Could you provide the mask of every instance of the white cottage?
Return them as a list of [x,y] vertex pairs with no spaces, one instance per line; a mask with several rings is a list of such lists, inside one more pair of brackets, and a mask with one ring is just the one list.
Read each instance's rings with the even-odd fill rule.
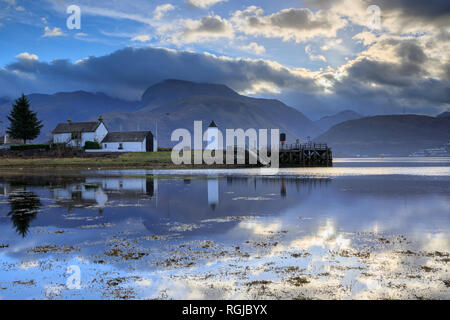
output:
[[149,152],[153,151],[153,134],[149,131],[131,131],[129,132],[110,132],[106,135],[101,144],[103,152]]
[[74,147],[83,147],[87,141],[91,141],[101,143],[105,137],[108,133],[108,131],[102,120],[101,116],[98,121],[94,122],[73,122],[69,119],[67,123],[62,123],[58,124],[56,128],[52,131],[54,143],[63,143],[69,146]]

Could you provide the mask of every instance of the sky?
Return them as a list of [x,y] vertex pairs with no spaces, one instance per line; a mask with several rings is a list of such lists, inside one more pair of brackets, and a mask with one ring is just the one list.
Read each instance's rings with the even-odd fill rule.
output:
[[[0,0],[0,97],[16,98],[21,93],[50,93],[80,90],[104,93],[127,100],[139,100],[146,87],[166,79],[177,79],[225,84],[242,94],[278,99],[303,112],[312,119],[350,109],[365,115],[413,113],[436,115],[450,107],[450,1],[446,0],[231,0],[132,0],[69,0]],[[79,9],[79,15],[74,16],[73,6]]]

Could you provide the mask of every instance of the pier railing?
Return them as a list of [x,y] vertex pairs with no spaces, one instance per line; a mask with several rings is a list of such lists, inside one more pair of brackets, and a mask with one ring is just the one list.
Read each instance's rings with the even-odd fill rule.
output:
[[329,149],[328,145],[325,143],[316,143],[310,142],[312,143],[298,144],[290,144],[285,146],[280,149],[282,150],[325,150]]

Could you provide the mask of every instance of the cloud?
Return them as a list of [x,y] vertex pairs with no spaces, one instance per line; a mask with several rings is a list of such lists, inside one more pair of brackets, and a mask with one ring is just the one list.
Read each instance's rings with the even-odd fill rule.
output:
[[363,43],[363,45],[367,46],[372,44],[376,42],[377,40],[377,35],[371,32],[365,31],[363,32],[361,32],[353,36],[352,39],[356,40],[359,42]]
[[337,31],[345,27],[347,24],[346,20],[342,19],[337,15],[329,11],[321,10],[314,12],[306,8],[295,8],[285,9],[270,15],[264,15],[264,11],[260,7],[252,6],[242,11],[240,10],[236,11],[231,19],[236,29],[245,34],[255,36],[263,36],[267,38],[280,38],[285,41],[290,41],[303,42],[318,37],[331,38],[336,37]]
[[408,32],[422,32],[427,31],[438,32],[442,29],[446,29],[449,30],[450,26],[448,22],[450,18],[450,2],[445,0],[430,0],[426,1],[418,0],[377,0],[373,3],[378,5],[385,14],[384,19],[386,23],[386,27],[392,31],[397,33]]
[[158,5],[155,9],[153,13],[156,20],[159,20],[163,18],[166,13],[175,9],[175,7],[171,4],[164,4],[162,5]]
[[357,101],[366,100],[371,100],[370,106],[379,104],[376,108],[388,108],[400,110],[405,107],[412,112],[416,107],[423,111],[427,105],[431,111],[439,106],[448,106],[450,102],[450,84],[447,72],[449,65],[448,59],[437,59],[435,54],[443,50],[441,46],[448,47],[444,44],[425,38],[403,38],[384,36],[379,40],[346,64],[330,72],[329,78],[333,85],[333,93],[343,97]]
[[16,4],[16,0],[3,0],[3,2],[5,2],[11,6],[15,6]]
[[123,19],[137,22],[149,25],[153,25],[154,21],[150,18],[144,15],[137,13],[132,13],[124,11],[114,10],[107,8],[97,7],[83,6],[82,13],[97,16],[101,16],[110,18],[123,20]]
[[180,32],[172,34],[171,40],[176,43],[191,43],[208,41],[212,39],[225,38],[231,39],[234,37],[233,26],[226,20],[217,15],[204,17],[201,20],[185,19],[179,22],[183,29]]
[[380,8],[382,29],[396,34],[409,33],[414,33],[433,32],[438,33],[444,30],[449,30],[450,8],[450,2],[446,0],[432,0],[428,1],[418,0],[318,0],[308,0],[305,4],[335,14],[347,19],[353,23],[364,27],[368,27],[368,22],[371,14],[367,12],[367,8],[372,5],[376,5]]
[[101,57],[88,57],[73,63],[67,60],[39,61],[37,56],[25,52],[17,56],[17,60],[0,69],[0,96],[5,95],[36,92],[48,93],[73,90],[101,91],[110,95],[133,100],[138,99],[147,87],[168,78],[182,79],[201,82],[224,83],[239,92],[280,99],[310,114],[336,112],[340,108],[344,109],[351,108],[363,114],[377,114],[402,112],[404,107],[410,112],[433,113],[448,108],[450,100],[450,86],[448,74],[450,69],[449,59],[441,59],[437,54],[447,54],[441,41],[430,39],[407,39],[383,36],[355,58],[336,68],[329,67],[323,70],[313,71],[303,68],[288,68],[274,61],[258,59],[244,59],[157,48],[126,48]]
[[[54,60],[49,63],[36,60],[26,60],[20,59],[4,67],[0,76],[0,95],[16,93],[71,91],[75,90],[102,91],[110,95],[130,99],[138,99],[147,87],[164,79],[173,78],[202,82],[223,83],[240,92],[256,88],[258,83],[265,83],[273,88],[289,88],[314,92],[318,89],[311,74],[303,70],[293,70],[271,61],[220,57],[209,54],[202,54],[158,48],[126,48],[101,57],[89,57],[72,64],[69,60]],[[2,83],[15,83],[15,90],[10,85],[3,87]]]
[[186,2],[191,5],[200,8],[205,9],[209,8],[214,5],[221,2],[225,2],[228,0],[187,0]]
[[[304,67],[286,67],[275,61],[259,59],[245,59],[157,48],[125,48],[104,56],[86,58],[73,63],[67,60],[40,61],[36,55],[25,52],[16,56],[17,60],[0,69],[0,96],[22,93],[83,90],[104,92],[111,95],[129,99],[138,99],[144,90],[150,85],[168,78],[175,78],[201,82],[223,83],[240,92],[280,99],[310,114],[335,112],[344,109],[351,108],[363,114],[395,113],[400,111],[434,113],[450,106],[450,93],[450,41],[442,34],[400,35],[383,32],[374,34],[360,30],[352,39],[363,42],[364,47],[361,52],[353,54],[343,65],[313,71]],[[180,43],[190,43],[223,38],[232,40],[235,35],[231,27],[232,22],[215,15],[198,20],[178,20],[180,29],[173,34]],[[305,50],[312,60],[325,61],[324,57],[313,50],[320,44],[308,43]],[[255,41],[238,48],[262,54],[265,48]],[[251,10],[260,22],[273,21],[256,7]],[[339,39],[334,39],[320,48],[327,51],[332,47],[344,46]],[[147,35],[139,35],[133,41],[148,41]],[[284,24],[291,25],[287,19]]]
[[139,35],[134,37],[130,40],[132,41],[136,41],[143,42],[141,43],[147,42],[151,40],[151,36],[149,35]]
[[260,55],[266,52],[265,46],[259,45],[255,42],[251,42],[251,43],[245,46],[242,46],[241,48],[246,51],[252,52],[258,55]]
[[38,56],[34,54],[31,54],[27,52],[24,52],[17,55],[16,54],[16,58],[22,61],[25,60],[36,61],[38,60]]
[[53,29],[47,26],[45,26],[44,31],[43,38],[46,37],[52,37],[65,36],[65,35],[61,30],[60,28],[56,27],[53,28]]
[[325,57],[321,55],[317,55],[313,53],[313,51],[310,44],[309,46],[309,44],[305,46],[305,52],[312,61],[319,61],[326,62],[326,58]]

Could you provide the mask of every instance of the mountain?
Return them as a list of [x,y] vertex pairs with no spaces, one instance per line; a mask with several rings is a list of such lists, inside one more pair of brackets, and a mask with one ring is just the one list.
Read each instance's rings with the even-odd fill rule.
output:
[[220,84],[202,83],[198,83],[181,80],[169,79],[151,86],[143,93],[141,100],[142,107],[146,107],[147,110],[151,110],[169,103],[191,96],[213,96],[229,98],[235,98],[240,95],[228,87]]
[[333,148],[334,155],[343,155],[348,156],[360,154],[361,155],[377,155],[384,154],[389,155],[404,156],[421,149],[432,148],[442,145],[450,141],[450,118],[439,118],[416,115],[389,115],[370,117],[347,121],[336,125],[314,140],[326,142]]
[[224,134],[226,128],[232,129],[239,128],[245,129],[276,128],[287,134],[288,142],[295,142],[296,138],[304,139],[308,136],[318,135],[319,131],[313,122],[296,109],[292,108],[277,100],[253,98],[241,95],[224,85],[198,83],[178,80],[167,80],[152,86],[146,90],[142,97],[142,109],[132,112],[112,112],[104,115],[105,122],[110,130],[138,130],[149,129],[156,133],[156,121],[158,125],[158,138],[160,146],[175,145],[170,140],[171,132],[178,128],[185,128],[192,132],[194,120],[202,120],[205,128],[213,119],[217,124]]
[[436,118],[443,118],[450,117],[450,111],[445,111],[447,112],[442,112],[442,113],[437,115]]
[[337,124],[350,120],[358,119],[363,117],[363,116],[354,111],[350,110],[345,110],[331,116],[327,116],[323,117],[319,120],[315,121],[315,123],[319,129],[322,133],[326,132],[327,130]]
[[[115,110],[133,111],[140,108],[140,102],[132,102],[110,97],[102,93],[93,93],[82,91],[76,91],[74,92],[63,92],[52,94],[31,94],[27,96],[30,102],[32,110],[37,112],[39,120],[42,120],[44,125],[41,136],[38,140],[43,141],[49,140],[51,136],[50,132],[54,129],[59,122],[65,122],[69,117],[73,121],[85,121],[91,118],[98,118],[98,116]],[[5,120],[11,109],[13,101],[4,101],[0,105],[0,117],[6,124]]]

